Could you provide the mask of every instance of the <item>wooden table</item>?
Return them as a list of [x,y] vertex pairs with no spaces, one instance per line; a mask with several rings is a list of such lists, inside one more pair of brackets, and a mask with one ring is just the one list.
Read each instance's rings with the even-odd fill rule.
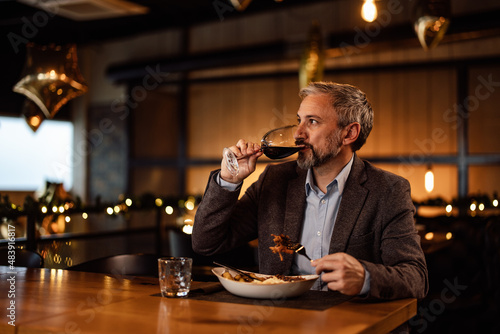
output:
[[[417,306],[415,299],[408,299],[376,303],[363,303],[349,301],[322,311],[277,307],[265,303],[239,304],[188,299],[172,299],[155,296],[159,291],[157,279],[152,278],[130,277],[50,269],[35,269],[17,268],[17,273],[11,274],[9,268],[0,266],[0,292],[1,308],[0,333],[146,333],[212,333],[217,334],[288,333],[386,333],[415,315]],[[7,309],[13,299],[15,303],[15,326],[9,325]],[[7,293],[15,288],[15,297],[10,298]],[[11,285],[12,280],[7,280],[15,275],[15,285]],[[193,282],[193,288],[201,283]]]

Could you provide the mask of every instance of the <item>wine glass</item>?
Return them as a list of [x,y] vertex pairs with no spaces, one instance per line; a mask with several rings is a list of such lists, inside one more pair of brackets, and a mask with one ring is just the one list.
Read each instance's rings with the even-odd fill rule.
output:
[[[296,145],[294,134],[297,129],[297,125],[289,125],[268,131],[261,140],[261,146],[260,150],[270,159],[280,159],[288,157],[304,148],[303,144],[300,146]],[[237,158],[235,154],[228,148],[224,148],[223,153],[227,168],[230,173],[235,176],[239,174],[239,169],[238,160],[248,157],[245,155]]]

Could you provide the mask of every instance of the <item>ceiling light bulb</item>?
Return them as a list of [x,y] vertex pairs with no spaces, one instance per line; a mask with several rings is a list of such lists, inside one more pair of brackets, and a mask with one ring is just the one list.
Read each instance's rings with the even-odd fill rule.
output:
[[365,1],[362,7],[361,14],[362,18],[367,22],[372,22],[378,17],[377,8],[374,2],[374,0],[365,0]]
[[425,174],[425,188],[428,193],[432,192],[432,191],[434,187],[434,175],[431,169],[429,168]]

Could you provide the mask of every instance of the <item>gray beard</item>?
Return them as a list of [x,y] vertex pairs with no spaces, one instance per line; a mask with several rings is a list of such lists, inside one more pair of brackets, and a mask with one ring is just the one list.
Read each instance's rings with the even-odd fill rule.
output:
[[329,161],[337,157],[341,149],[342,145],[342,141],[340,137],[341,131],[340,129],[334,136],[330,138],[328,147],[328,151],[324,153],[320,152],[316,152],[312,146],[309,146],[310,151],[311,155],[307,156],[305,152],[299,151],[297,161],[299,167],[306,170],[315,167],[319,167],[323,165]]

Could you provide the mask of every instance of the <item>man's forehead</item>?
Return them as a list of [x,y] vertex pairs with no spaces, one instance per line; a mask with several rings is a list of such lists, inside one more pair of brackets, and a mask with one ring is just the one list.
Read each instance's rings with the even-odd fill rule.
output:
[[316,117],[327,118],[336,116],[330,98],[326,95],[310,95],[305,97],[302,102],[296,115],[303,118],[310,117]]

